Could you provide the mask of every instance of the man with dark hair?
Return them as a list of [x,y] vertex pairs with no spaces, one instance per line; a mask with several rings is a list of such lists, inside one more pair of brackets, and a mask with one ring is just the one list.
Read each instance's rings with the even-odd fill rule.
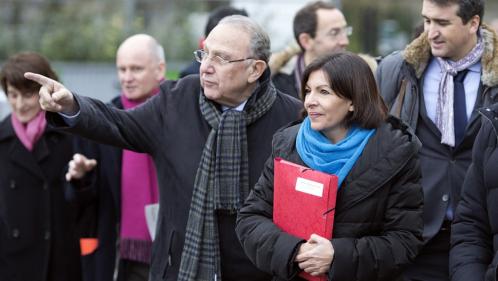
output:
[[296,13],[293,23],[294,37],[300,49],[299,53],[286,51],[275,55],[270,64],[271,69],[274,72],[273,81],[276,87],[283,92],[297,98],[301,89],[301,79],[305,66],[318,57],[330,53],[345,50],[349,43],[348,37],[352,32],[352,28],[348,26],[342,12],[330,3],[322,1],[318,1],[307,4]]
[[[211,31],[219,22],[221,20],[225,17],[232,15],[237,15],[248,16],[247,12],[243,9],[239,9],[229,6],[220,6],[212,11],[209,15],[208,20],[205,27],[204,36],[201,43],[201,49],[203,44],[204,39],[208,36]],[[179,78],[181,78],[191,74],[199,74],[200,63],[194,59],[189,65],[182,70],[179,75]]]
[[109,107],[98,101],[71,93],[63,85],[45,77],[31,73],[24,74],[44,86],[40,91],[40,103],[45,110],[67,114],[47,113],[50,124],[67,128],[71,131],[97,141],[136,151],[150,154],[157,168],[160,207],[152,257],[149,280],[210,281],[214,280],[233,281],[269,281],[272,277],[257,269],[246,256],[235,234],[235,221],[237,212],[259,177],[265,162],[271,153],[272,136],[279,128],[297,119],[302,106],[300,102],[275,90],[271,82],[267,62],[270,55],[270,40],[265,31],[251,19],[238,15],[224,18],[210,33],[206,39],[203,50],[195,51],[196,59],[201,62],[200,75],[190,75],[177,81],[167,81],[161,84],[159,94],[132,110],[124,111]]
[[495,62],[498,56],[495,34],[486,25],[481,25],[484,9],[484,0],[423,0],[422,13],[424,20],[424,32],[406,47],[403,52],[396,52],[386,57],[378,68],[377,77],[381,92],[392,113],[405,121],[412,127],[423,144],[419,153],[422,170],[422,184],[424,191],[424,246],[413,265],[407,267],[405,271],[406,280],[449,280],[448,263],[451,227],[455,209],[460,199],[460,192],[466,171],[470,164],[472,147],[481,123],[477,109],[495,103],[498,99],[498,70]]

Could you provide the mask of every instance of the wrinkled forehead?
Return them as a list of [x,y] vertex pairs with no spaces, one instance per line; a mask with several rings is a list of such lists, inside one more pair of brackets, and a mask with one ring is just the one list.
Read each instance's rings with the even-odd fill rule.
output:
[[249,55],[250,51],[250,36],[248,33],[248,31],[236,25],[226,24],[222,24],[216,26],[209,34],[204,43],[204,49],[208,52],[212,53],[213,52],[225,54],[230,55]]
[[143,45],[139,45],[134,48],[133,46],[125,46],[124,48],[120,48],[117,53],[116,58],[116,64],[126,64],[133,63],[148,64],[154,62],[154,55],[148,47]]

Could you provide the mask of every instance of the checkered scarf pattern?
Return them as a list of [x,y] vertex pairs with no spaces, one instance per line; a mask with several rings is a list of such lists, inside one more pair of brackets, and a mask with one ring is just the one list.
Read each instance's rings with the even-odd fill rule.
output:
[[[272,106],[276,98],[276,91],[273,85],[264,83],[268,86],[264,90],[261,83],[245,105],[244,111],[227,110],[223,112],[219,111],[214,103],[207,99],[202,92],[199,99],[200,110],[212,129],[207,138],[196,175],[186,232],[178,279],[180,281],[211,281],[216,280],[221,281],[219,238],[216,217],[216,210],[224,210],[235,214],[240,207],[250,191],[246,127],[264,115]],[[265,92],[259,95],[260,90]]]

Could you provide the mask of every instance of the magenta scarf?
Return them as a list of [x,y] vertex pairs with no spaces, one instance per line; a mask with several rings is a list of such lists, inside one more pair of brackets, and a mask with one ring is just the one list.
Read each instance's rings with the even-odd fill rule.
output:
[[[121,226],[120,235],[121,239],[120,256],[122,258],[149,263],[150,261],[151,239],[146,223],[144,207],[149,204],[158,203],[158,185],[155,167],[151,157],[143,153],[138,153],[128,150],[123,150],[122,157],[121,188]],[[121,100],[125,110],[135,107],[145,101],[138,102],[127,99],[122,93]],[[158,93],[160,89],[156,89],[153,95]]]
[[35,117],[26,124],[22,124],[14,113],[11,114],[11,122],[15,132],[18,138],[25,147],[30,151],[32,151],[34,146],[43,134],[46,126],[45,111],[40,111]]

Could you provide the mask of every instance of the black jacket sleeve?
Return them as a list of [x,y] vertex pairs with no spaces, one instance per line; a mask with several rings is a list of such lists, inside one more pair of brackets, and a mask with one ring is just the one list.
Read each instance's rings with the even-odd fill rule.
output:
[[68,127],[60,114],[47,112],[47,119],[50,125],[60,128],[98,142],[142,153],[147,153],[152,154],[153,149],[159,145],[159,137],[162,132],[162,114],[164,114],[161,109],[166,107],[161,103],[165,103],[164,93],[160,93],[139,106],[129,110],[122,110],[106,104],[98,100],[83,96],[75,95],[74,96],[80,108],[80,112],[73,127]]
[[[493,132],[492,124],[483,119],[483,125],[476,139],[473,149],[473,160],[471,165],[468,170],[462,189],[461,199],[456,210],[455,218],[453,223],[451,236],[450,269],[451,280],[456,281],[460,281],[485,280],[485,275],[489,265],[493,259],[492,244],[493,239],[488,219],[487,206],[487,189],[483,180],[483,168],[486,164],[486,158],[496,146],[496,136]],[[496,276],[495,269],[490,268],[493,278],[488,280],[496,280]],[[492,164],[496,167],[496,163]]]
[[397,172],[388,185],[391,185],[388,193],[387,203],[381,228],[380,233],[374,236],[365,236],[357,238],[332,238],[332,244],[334,248],[335,254],[329,273],[329,280],[340,281],[354,281],[393,280],[393,276],[399,276],[403,266],[413,261],[422,246],[423,240],[422,236],[423,228],[422,212],[423,208],[423,194],[420,184],[420,171],[418,157],[413,156],[401,170]]

